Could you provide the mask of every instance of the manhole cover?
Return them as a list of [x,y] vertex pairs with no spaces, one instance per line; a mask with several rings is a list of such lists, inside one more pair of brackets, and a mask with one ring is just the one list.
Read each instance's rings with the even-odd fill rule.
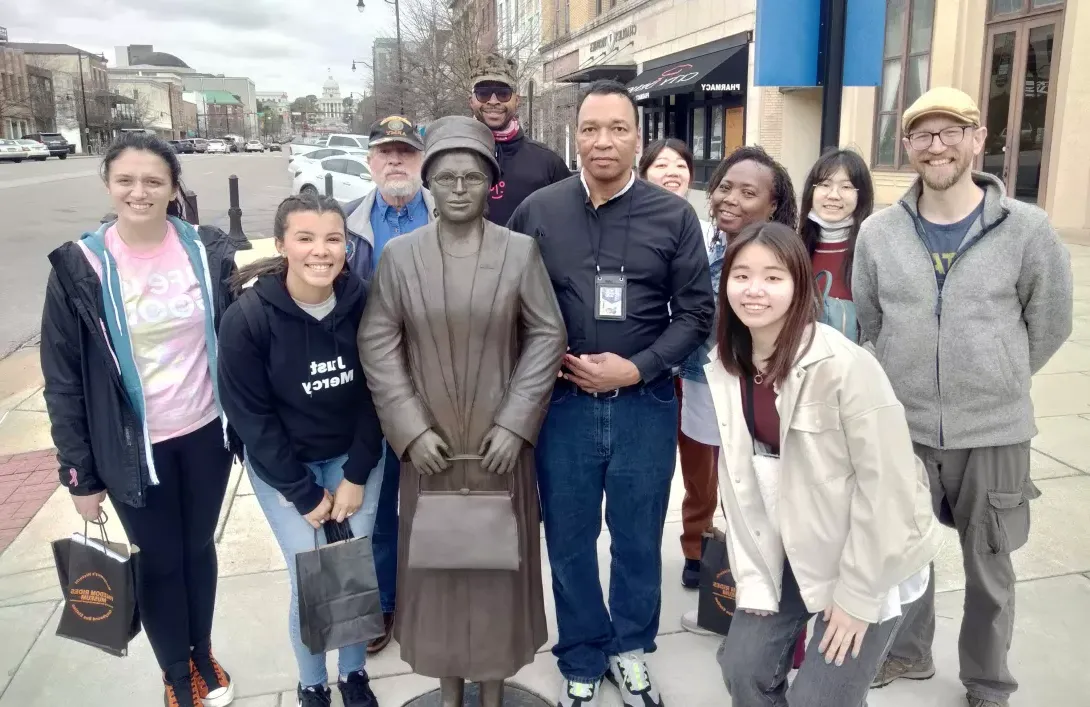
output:
[[[514,685],[505,685],[503,707],[551,707],[550,703],[534,694]],[[441,707],[440,690],[434,690],[405,704],[404,707]],[[478,686],[474,684],[466,684],[463,706],[468,707],[480,707]]]

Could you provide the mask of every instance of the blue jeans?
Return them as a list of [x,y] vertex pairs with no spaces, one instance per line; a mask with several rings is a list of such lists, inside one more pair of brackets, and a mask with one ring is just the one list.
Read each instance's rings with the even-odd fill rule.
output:
[[[661,546],[671,479],[675,467],[678,406],[672,379],[668,377],[652,385],[611,398],[590,396],[561,381],[555,386],[536,450],[536,463],[560,638],[553,650],[560,672],[569,680],[592,683],[606,674],[609,656],[635,651],[654,652],[661,607]],[[611,537],[611,569],[608,611],[602,596],[596,543],[601,531],[603,495],[605,499],[605,521]]]
[[398,530],[399,516],[398,510],[399,494],[400,461],[385,442],[385,463],[382,469],[383,481],[379,497],[372,541],[380,592],[380,599],[382,611],[387,614],[394,614],[396,605]]
[[[302,642],[300,635],[295,557],[298,553],[314,549],[316,540],[315,531],[292,504],[254,473],[252,460],[247,455],[246,464],[255,494],[286,560],[291,586],[291,596],[289,612],[289,635],[298,665],[300,684],[306,687],[328,684],[325,654],[314,655]],[[364,537],[372,534],[383,481],[382,466],[384,462],[381,458],[376,468],[371,472],[365,485],[363,505],[348,521],[354,537]],[[343,455],[333,459],[305,464],[321,486],[333,493],[343,478],[343,466],[348,457]],[[342,676],[363,669],[366,659],[366,644],[362,643],[340,648],[338,662],[339,672]],[[318,532],[317,541],[325,545],[324,533]]]

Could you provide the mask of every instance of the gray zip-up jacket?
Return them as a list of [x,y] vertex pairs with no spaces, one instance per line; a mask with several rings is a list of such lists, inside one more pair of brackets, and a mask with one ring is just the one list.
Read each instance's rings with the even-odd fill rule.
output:
[[1036,433],[1030,390],[1031,376],[1042,368],[1072,332],[1073,284],[1069,253],[1041,209],[1006,197],[1001,182],[989,174],[973,173],[973,180],[986,191],[983,214],[967,233],[939,292],[932,260],[916,208],[922,188],[919,179],[899,202],[869,217],[860,228],[854,261],[852,291],[864,340],[871,342],[905,410],[913,441],[933,448],[958,449],[1015,444],[1030,440]]

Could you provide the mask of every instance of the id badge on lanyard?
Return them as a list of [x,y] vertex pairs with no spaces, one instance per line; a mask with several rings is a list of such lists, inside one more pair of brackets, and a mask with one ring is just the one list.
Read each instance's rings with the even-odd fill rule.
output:
[[627,280],[622,268],[619,272],[597,271],[595,279],[595,316],[596,320],[625,321],[627,314],[627,290],[626,286]]

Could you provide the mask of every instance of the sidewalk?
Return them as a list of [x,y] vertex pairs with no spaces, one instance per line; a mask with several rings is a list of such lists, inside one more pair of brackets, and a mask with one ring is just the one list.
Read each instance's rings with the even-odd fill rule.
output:
[[[1085,441],[1090,438],[1090,245],[1071,245],[1076,275],[1076,321],[1072,339],[1034,381],[1033,392],[1040,432],[1033,444],[1033,477],[1044,495],[1035,503],[1031,542],[1014,556],[1019,581],[1016,635],[1011,653],[1011,669],[1022,685],[1011,705],[1082,705],[1090,703],[1090,672],[1085,668],[1086,637],[1090,635],[1090,453]],[[49,543],[81,527],[65,490],[58,489],[0,557],[0,707],[52,707],[59,704],[122,707],[145,707],[162,703],[154,659],[143,634],[134,642],[130,657],[121,660],[55,636],[60,598]],[[237,682],[237,707],[294,707],[295,668],[286,633],[288,584],[283,561],[246,478],[234,468],[218,532],[220,577],[215,634],[216,653]],[[696,605],[696,594],[680,588],[681,556],[679,551],[681,480],[676,474],[663,546],[663,606],[658,652],[648,658],[669,707],[724,707],[730,704],[713,656],[718,641],[681,631],[679,616]],[[937,561],[938,621],[934,652],[940,673],[931,681],[895,684],[871,694],[869,707],[965,707],[964,693],[957,676],[957,636],[963,599],[963,576],[956,539],[952,537]],[[27,440],[20,452],[48,442],[47,420],[34,401],[40,382],[37,372],[25,367],[12,374],[10,358],[0,363],[1,445]],[[437,681],[413,675],[393,645],[367,664],[382,707],[397,707],[437,686]],[[552,701],[560,678],[549,650],[557,638],[550,591],[546,591],[550,634],[548,646],[512,680]],[[602,581],[608,581],[609,536],[604,531],[598,543]],[[250,260],[272,250],[268,238],[239,256]],[[616,690],[605,687],[603,707],[621,707]],[[114,520],[109,527],[111,539],[124,536]],[[23,381],[24,387],[9,392],[4,381]],[[14,451],[0,445],[0,462]],[[546,562],[544,581],[548,589],[551,579]]]

